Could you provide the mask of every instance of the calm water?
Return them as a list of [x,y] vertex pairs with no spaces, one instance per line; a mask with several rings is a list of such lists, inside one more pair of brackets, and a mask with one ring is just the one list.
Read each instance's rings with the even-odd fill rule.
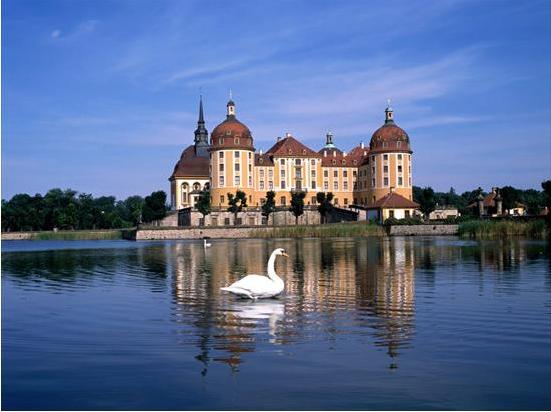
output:
[[[551,408],[551,268],[548,242],[522,240],[477,242],[446,238],[366,239],[246,240],[212,240],[213,246],[205,251],[200,242],[186,241],[155,242],[95,241],[71,242],[2,242],[2,409],[547,409]],[[268,256],[275,247],[286,247],[290,259],[278,258],[276,269],[286,281],[286,294],[278,299],[253,302],[239,300],[218,290],[247,273],[265,273]]]

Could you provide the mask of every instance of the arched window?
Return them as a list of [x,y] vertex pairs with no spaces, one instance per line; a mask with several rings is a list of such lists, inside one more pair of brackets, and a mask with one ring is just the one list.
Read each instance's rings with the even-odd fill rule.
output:
[[199,191],[201,187],[201,185],[197,182],[196,181],[193,185],[193,190],[195,191]]
[[183,204],[187,204],[188,200],[188,189],[189,187],[187,183],[183,183],[181,186],[181,203]]

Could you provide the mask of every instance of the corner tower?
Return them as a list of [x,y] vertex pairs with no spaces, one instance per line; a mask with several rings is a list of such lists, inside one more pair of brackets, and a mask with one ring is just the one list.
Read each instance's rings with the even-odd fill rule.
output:
[[228,207],[228,193],[234,194],[239,189],[247,194],[247,204],[252,206],[254,191],[254,148],[252,135],[248,127],[236,119],[236,106],[230,95],[230,99],[227,104],[227,118],[215,128],[211,134],[210,157],[211,192],[211,204],[215,207]]

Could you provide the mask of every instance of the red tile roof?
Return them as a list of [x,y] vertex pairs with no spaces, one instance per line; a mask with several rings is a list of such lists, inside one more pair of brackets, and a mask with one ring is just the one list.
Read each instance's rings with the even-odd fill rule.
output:
[[331,149],[325,149],[321,151],[322,159],[322,167],[359,167],[366,152],[366,156],[369,151],[368,148],[363,148],[359,145],[352,149],[349,153],[345,154],[339,150]]
[[252,135],[248,127],[236,119],[234,115],[230,115],[211,132],[211,150],[215,150],[219,148],[253,149],[253,140]]
[[261,155],[257,153],[255,153],[255,166],[274,166],[273,158],[269,155],[265,153]]
[[398,151],[405,152],[411,152],[409,137],[405,131],[392,122],[384,125],[375,131],[372,136],[370,143],[370,150],[374,152],[394,152]]
[[418,208],[419,204],[408,199],[402,196],[395,192],[392,192],[377,200],[373,205],[368,207],[370,209],[377,209],[400,208]]
[[280,140],[273,145],[266,153],[272,156],[283,157],[314,157],[318,158],[321,157],[319,154],[301,143],[292,136],[288,136]]
[[190,145],[183,151],[179,160],[176,164],[173,172],[169,179],[172,180],[176,178],[191,177],[198,177],[206,179],[209,179],[209,158],[205,157],[196,156],[194,145]]

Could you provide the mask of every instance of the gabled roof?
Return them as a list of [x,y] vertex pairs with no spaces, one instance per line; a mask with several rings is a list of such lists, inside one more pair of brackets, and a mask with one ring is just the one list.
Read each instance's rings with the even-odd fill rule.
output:
[[206,179],[209,179],[209,158],[195,155],[195,145],[190,145],[183,151],[179,160],[176,164],[173,172],[169,179],[170,180],[180,177],[198,177]]
[[419,204],[408,199],[402,196],[395,192],[392,192],[379,199],[372,205],[367,208],[370,209],[377,209],[400,208],[419,208]]
[[293,136],[289,136],[280,140],[273,145],[266,153],[266,154],[277,157],[315,157],[317,158],[322,157],[320,155],[297,140]]
[[255,153],[255,166],[260,166],[258,167],[267,166],[274,166],[273,158],[269,155],[265,153],[263,154]]
[[344,153],[337,149],[323,149],[319,152],[322,156],[322,167],[358,167],[361,165],[364,155],[367,156],[369,149],[360,145],[358,145],[352,149],[349,153]]

